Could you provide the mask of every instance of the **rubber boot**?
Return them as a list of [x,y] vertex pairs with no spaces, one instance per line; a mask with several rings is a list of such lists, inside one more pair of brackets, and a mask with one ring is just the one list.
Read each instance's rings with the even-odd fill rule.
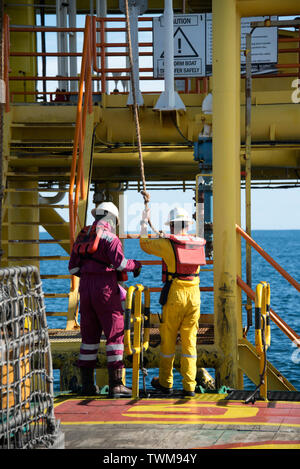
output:
[[80,393],[81,395],[90,396],[94,396],[99,394],[99,388],[94,383],[94,368],[82,367],[80,369],[81,375],[82,387]]
[[122,380],[122,376],[123,372],[122,368],[116,369],[114,369],[108,368],[109,380],[109,393],[108,397],[112,398],[125,397],[131,397],[132,393],[132,390],[124,385]]
[[159,383],[159,379],[158,377],[154,377],[151,382],[152,387],[153,387],[158,390],[165,394],[171,394],[173,393],[173,389],[171,388],[167,388],[163,386]]

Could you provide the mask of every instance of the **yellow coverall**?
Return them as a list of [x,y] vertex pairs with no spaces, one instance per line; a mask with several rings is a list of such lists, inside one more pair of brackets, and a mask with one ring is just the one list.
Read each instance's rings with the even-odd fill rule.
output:
[[[162,321],[160,328],[161,341],[160,352],[159,383],[163,386],[171,389],[173,385],[173,366],[175,355],[176,342],[178,331],[180,331],[182,348],[181,353],[181,364],[180,371],[183,378],[183,389],[187,391],[194,391],[196,386],[197,358],[196,339],[200,314],[200,300],[199,277],[195,276],[192,280],[181,280],[177,278],[173,279],[166,304],[163,306]],[[166,264],[169,272],[175,272],[176,262],[174,252],[170,240],[166,238],[151,239],[142,237],[140,239],[140,246],[145,252],[162,258]]]

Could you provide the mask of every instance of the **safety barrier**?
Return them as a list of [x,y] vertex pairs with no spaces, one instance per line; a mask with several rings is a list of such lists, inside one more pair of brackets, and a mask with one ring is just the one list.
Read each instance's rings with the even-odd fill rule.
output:
[[[300,284],[290,275],[268,254],[238,225],[236,225],[236,231],[266,260],[290,283],[293,287],[300,291]],[[280,329],[291,340],[300,348],[300,338],[298,334],[289,326],[270,308],[270,318]],[[242,280],[238,275],[237,278],[237,283],[240,287],[247,295],[247,296],[253,300],[255,299],[255,294],[248,284]]]
[[0,269],[0,447],[13,449],[54,447],[63,449],[64,439],[54,415],[53,373],[51,352],[47,326],[43,293],[39,274],[37,268],[32,266]]
[[262,282],[256,286],[255,305],[255,339],[256,351],[259,357],[259,369],[260,381],[259,385],[260,391],[260,398],[267,401],[267,375],[266,371],[267,367],[267,350],[271,343],[270,314],[270,286],[267,282]]
[[236,230],[245,240],[248,243],[266,260],[287,280],[290,284],[300,292],[300,284],[290,275],[268,254],[238,225],[236,225]]
[[[270,309],[270,318],[279,328],[290,340],[294,342],[294,344],[300,347],[300,337],[285,321],[281,319],[277,313],[271,308]],[[238,275],[237,278],[237,283],[238,285],[247,295],[250,298],[254,301],[255,299],[255,293]]]
[[[143,368],[143,352],[147,350],[149,346],[150,330],[150,293],[149,288],[139,284],[134,286],[130,286],[127,292],[124,327],[124,342],[125,354],[133,356],[132,373],[132,397],[135,398],[139,396],[139,374],[140,364]],[[133,334],[133,347],[131,343],[131,323],[134,323]],[[142,330],[142,323],[143,319],[143,342],[141,342]],[[144,306],[142,303],[142,293],[144,293]]]

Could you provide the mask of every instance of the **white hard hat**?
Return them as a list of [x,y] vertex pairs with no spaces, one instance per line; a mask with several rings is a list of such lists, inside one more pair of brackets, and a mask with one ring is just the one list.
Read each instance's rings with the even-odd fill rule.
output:
[[117,207],[111,202],[102,202],[96,207],[95,212],[94,212],[96,216],[99,215],[103,215],[105,211],[115,216],[119,222],[119,212]]
[[169,212],[169,213],[167,222],[164,224],[168,225],[172,222],[177,222],[179,221],[193,223],[193,221],[190,217],[188,213],[185,209],[178,207],[176,207]]

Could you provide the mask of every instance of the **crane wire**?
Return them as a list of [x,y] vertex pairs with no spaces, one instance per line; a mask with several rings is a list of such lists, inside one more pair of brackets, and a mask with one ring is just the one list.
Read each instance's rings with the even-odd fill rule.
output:
[[[131,38],[131,34],[129,16],[128,0],[125,0],[126,20],[126,24],[128,44],[128,51],[130,67],[130,75],[132,87],[133,103],[133,108],[136,131],[138,151],[139,156],[140,170],[143,189],[141,191],[144,200],[145,210],[148,210],[148,205],[150,201],[150,194],[147,192],[143,158],[142,149],[141,135],[140,128],[138,107],[136,97],[136,93],[135,80],[133,70],[133,58]],[[148,223],[151,229],[157,234],[161,237],[163,232],[155,230],[150,219],[148,218]]]

